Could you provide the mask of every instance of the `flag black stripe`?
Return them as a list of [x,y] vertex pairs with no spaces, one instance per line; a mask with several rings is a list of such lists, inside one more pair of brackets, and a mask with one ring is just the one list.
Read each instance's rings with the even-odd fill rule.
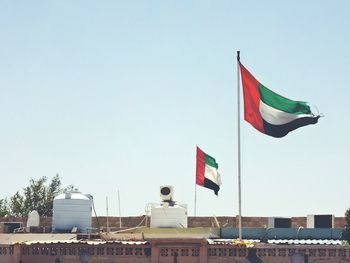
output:
[[306,126],[311,124],[315,124],[317,123],[320,116],[316,116],[318,117],[306,117],[300,118],[286,124],[280,125],[273,125],[267,122],[263,119],[263,122],[265,134],[278,138],[283,137],[289,133],[289,132],[301,127]]
[[216,195],[218,195],[218,191],[220,190],[220,187],[212,181],[206,178],[204,178],[204,187],[211,189],[215,192]]

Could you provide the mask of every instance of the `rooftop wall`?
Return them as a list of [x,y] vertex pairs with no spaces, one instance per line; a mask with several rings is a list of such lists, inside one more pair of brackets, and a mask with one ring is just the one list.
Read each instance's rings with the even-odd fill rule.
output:
[[[211,227],[216,226],[216,220],[212,217],[188,217],[188,227]],[[268,223],[268,217],[242,217],[242,227],[251,227],[260,228],[267,227]],[[144,215],[140,216],[122,217],[122,228],[129,228],[139,226],[146,226],[146,219]],[[233,228],[238,227],[238,216],[232,217],[218,216],[216,218],[218,222],[221,227],[229,227]],[[292,224],[292,228],[297,228],[302,227],[306,228],[306,217],[291,217]],[[97,221],[96,217],[92,217],[92,227],[97,229],[99,223],[100,227],[107,227],[107,218],[103,216],[99,217]],[[23,222],[24,227],[25,226],[27,219],[26,217],[0,217],[0,222]],[[52,217],[40,217],[40,227],[50,228],[52,224]],[[334,224],[334,228],[342,228],[346,225],[345,217],[335,217]],[[119,217],[108,217],[109,227],[114,228],[119,228]],[[150,219],[148,216],[147,221],[147,225],[149,226]],[[2,232],[0,228],[0,233]]]

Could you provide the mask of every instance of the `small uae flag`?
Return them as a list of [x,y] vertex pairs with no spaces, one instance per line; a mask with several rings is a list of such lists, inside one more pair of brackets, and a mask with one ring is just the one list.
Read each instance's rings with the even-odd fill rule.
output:
[[248,122],[255,128],[265,134],[274,137],[282,137],[286,135],[291,131],[304,126],[317,123],[321,115],[316,115],[312,112],[308,103],[303,101],[295,101],[284,97],[270,90],[263,85],[239,62],[242,79],[244,100],[244,119]]
[[220,191],[221,180],[220,175],[218,172],[218,165],[215,159],[212,157],[203,152],[199,147],[197,147],[196,174],[196,184],[213,190],[217,196],[218,194],[219,189]]

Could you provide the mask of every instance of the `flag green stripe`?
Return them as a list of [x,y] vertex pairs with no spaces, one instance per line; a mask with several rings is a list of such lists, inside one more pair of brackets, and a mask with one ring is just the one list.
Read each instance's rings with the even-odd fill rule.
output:
[[213,167],[217,169],[218,169],[218,164],[214,158],[206,154],[205,155],[205,161],[206,165],[208,165]]
[[264,86],[260,83],[259,86],[260,99],[266,104],[272,107],[285,112],[295,114],[310,114],[311,112],[310,107],[308,106],[306,102],[300,101],[294,101],[284,97],[270,90]]

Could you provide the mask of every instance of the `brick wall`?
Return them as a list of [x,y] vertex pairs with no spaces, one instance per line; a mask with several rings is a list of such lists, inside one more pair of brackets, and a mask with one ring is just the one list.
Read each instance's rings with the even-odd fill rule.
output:
[[335,217],[334,222],[334,227],[337,228],[342,228],[346,225],[346,221],[345,217]]
[[[268,217],[242,217],[242,227],[267,227],[268,223]],[[238,215],[236,218],[237,223],[236,227],[238,227]]]
[[291,218],[292,228],[297,228],[302,227],[306,228],[306,226],[307,218],[305,217],[293,217]]
[[[216,227],[216,221],[214,217],[188,217],[188,227]],[[242,227],[266,227],[268,224],[268,217],[242,217]],[[122,217],[122,228],[130,228],[138,226],[145,226],[146,222],[145,215],[139,216]],[[218,216],[216,218],[218,222],[221,227],[238,227],[238,216],[232,217]],[[306,217],[291,217],[292,224],[292,228],[306,227]],[[22,217],[0,217],[0,222],[21,222],[25,225],[28,218]],[[47,228],[51,227],[52,223],[52,217],[40,217],[40,226]],[[335,217],[334,224],[334,228],[342,228],[346,225],[346,221],[344,217]],[[110,228],[119,229],[119,217],[109,217],[108,219]],[[107,217],[98,217],[100,227],[107,227]],[[97,228],[98,226],[96,218],[92,216],[92,227]],[[147,225],[149,226],[150,219],[148,216],[147,221]]]
[[[128,228],[140,226],[145,226],[146,222],[145,216],[136,216],[132,217],[123,217],[121,218],[122,224],[122,228]],[[92,217],[92,226],[93,228],[97,228],[99,222],[100,227],[106,227],[107,225],[107,217],[103,216],[102,217],[98,217],[97,221],[96,217]],[[108,224],[110,228],[119,228],[120,224],[120,218],[118,217],[109,217],[108,220]],[[149,226],[149,216],[147,220],[148,221],[147,225]]]
[[219,225],[222,227],[236,227],[236,218],[234,217],[222,217],[218,216],[220,217],[216,217],[216,219],[213,217],[188,217],[188,227],[215,227],[217,226],[216,220],[218,221]]

